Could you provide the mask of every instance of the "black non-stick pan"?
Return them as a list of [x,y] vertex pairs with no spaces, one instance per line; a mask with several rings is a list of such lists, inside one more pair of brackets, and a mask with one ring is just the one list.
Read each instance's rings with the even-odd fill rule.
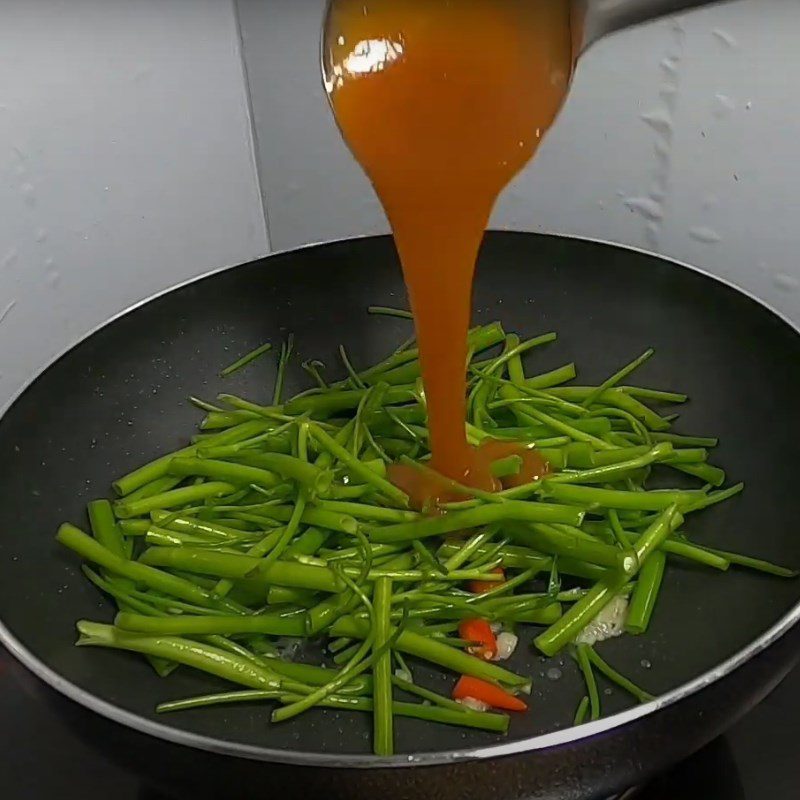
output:
[[[253,398],[268,398],[275,365],[265,360],[223,383],[218,368],[261,342],[295,334],[298,356],[336,363],[336,347],[343,342],[355,364],[372,364],[408,336],[408,322],[367,316],[368,304],[403,305],[404,291],[392,241],[383,236],[311,247],[220,272],[162,295],[111,322],[65,354],[24,391],[0,421],[0,640],[34,672],[69,698],[121,724],[100,723],[71,710],[79,731],[124,754],[126,737],[152,741],[152,756],[134,767],[164,773],[202,793],[232,797],[325,795],[329,797],[592,798],[635,783],[712,739],[779,681],[799,656],[800,583],[737,570],[723,574],[672,563],[649,635],[608,642],[603,652],[627,674],[661,697],[655,703],[632,709],[617,692],[603,696],[607,718],[574,730],[568,726],[583,690],[569,659],[544,660],[524,642],[511,666],[535,679],[531,711],[514,719],[508,738],[398,719],[396,758],[379,760],[369,755],[370,719],[318,709],[282,725],[269,725],[267,708],[257,705],[209,709],[158,717],[152,712],[157,702],[219,688],[220,683],[184,668],[162,681],[142,659],[126,653],[73,648],[77,618],[110,619],[113,607],[83,578],[74,557],[52,541],[62,520],[82,522],[86,500],[108,494],[111,479],[186,441],[199,419],[185,397],[232,389]],[[676,431],[720,435],[715,461],[748,486],[741,496],[690,520],[699,541],[798,566],[796,449],[800,443],[800,336],[791,326],[750,297],[699,272],[632,250],[581,240],[525,234],[491,233],[482,251],[474,297],[475,321],[502,320],[506,328],[527,336],[556,329],[559,341],[535,354],[537,372],[575,360],[583,383],[601,380],[650,345],[657,354],[636,376],[639,383],[688,392]],[[427,678],[444,689],[443,678],[430,671]],[[291,390],[304,386],[299,368]]]

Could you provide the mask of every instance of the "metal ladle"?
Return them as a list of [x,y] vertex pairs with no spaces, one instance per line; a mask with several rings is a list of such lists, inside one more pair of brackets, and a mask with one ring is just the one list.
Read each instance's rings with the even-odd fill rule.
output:
[[[707,5],[716,4],[720,0],[572,0],[578,27],[576,32],[578,40],[576,52],[581,53],[599,39],[613,32],[665,16]],[[331,49],[328,37],[334,35],[329,23],[331,14],[338,0],[328,0],[323,22],[321,45],[321,62],[323,79],[329,95],[335,80],[333,72],[335,66],[330,59]],[[365,0],[365,10],[369,1]]]
[[575,5],[579,13],[583,12],[583,34],[580,48],[581,52],[599,39],[618,30],[662,17],[702,6],[714,4],[717,0],[576,0]]

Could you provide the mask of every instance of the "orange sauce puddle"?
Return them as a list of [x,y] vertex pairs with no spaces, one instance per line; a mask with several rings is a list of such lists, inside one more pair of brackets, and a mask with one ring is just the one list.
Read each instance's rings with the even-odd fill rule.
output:
[[[486,491],[498,491],[533,482],[549,473],[549,464],[538,451],[514,442],[486,438],[478,448],[471,448],[472,470],[471,477],[480,479],[480,483],[474,480],[469,486]],[[445,477],[440,477],[435,473],[423,471],[416,467],[404,464],[393,464],[388,467],[388,478],[409,496],[411,508],[435,512],[444,503],[468,500],[469,496],[452,488]],[[518,456],[522,459],[519,472],[499,479],[492,476],[491,465],[496,461],[509,456]]]
[[[328,36],[330,50],[323,54],[329,91],[341,132],[377,191],[393,230],[414,317],[427,403],[433,470],[462,484],[492,489],[490,470],[487,452],[515,445],[488,444],[476,450],[465,440],[467,335],[470,316],[473,273],[483,234],[498,195],[533,155],[565,99],[574,65],[572,2],[562,0],[338,0],[330,14]],[[435,480],[395,468],[392,477],[415,497],[442,498]]]

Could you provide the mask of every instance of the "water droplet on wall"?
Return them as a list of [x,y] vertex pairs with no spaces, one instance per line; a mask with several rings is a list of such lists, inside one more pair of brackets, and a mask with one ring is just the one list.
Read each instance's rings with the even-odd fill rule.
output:
[[716,118],[721,118],[736,110],[736,102],[730,97],[721,93],[717,93],[715,96],[715,102],[716,104],[713,113]]
[[19,253],[16,248],[11,248],[5,255],[0,263],[0,267],[5,268],[11,267],[15,264],[18,259]]
[[796,291],[800,285],[800,279],[794,276],[778,272],[773,277],[773,283],[777,289],[785,291]]
[[49,285],[54,288],[58,287],[61,280],[61,274],[55,267],[55,260],[51,257],[47,257],[44,262],[46,273],[46,279]]
[[626,197],[623,201],[626,206],[631,210],[639,214],[649,221],[660,221],[663,217],[663,209],[661,203],[649,197]]
[[726,31],[721,29],[714,29],[711,34],[720,42],[727,47],[733,49],[738,47],[738,41],[733,35]]
[[663,58],[660,64],[661,69],[669,76],[674,76],[677,71],[680,59],[674,55]]
[[671,115],[669,109],[665,108],[661,108],[646,112],[640,115],[640,119],[650,126],[654,130],[662,135],[667,135],[671,134],[673,127]]
[[716,195],[709,193],[703,198],[702,203],[702,207],[704,210],[708,210],[714,207],[719,203],[719,199]]
[[16,305],[17,301],[12,299],[0,312],[0,324],[4,321],[12,310]]
[[26,204],[31,207],[36,205],[35,189],[32,183],[26,182],[20,185],[20,191]]
[[704,226],[697,226],[699,227],[694,227],[689,230],[689,236],[695,240],[702,243],[711,244],[720,242],[722,238],[720,234],[711,228]]

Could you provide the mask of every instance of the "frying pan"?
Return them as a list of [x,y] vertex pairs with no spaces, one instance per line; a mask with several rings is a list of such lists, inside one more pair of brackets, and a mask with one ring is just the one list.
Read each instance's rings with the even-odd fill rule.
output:
[[[585,798],[604,796],[643,779],[708,742],[766,694],[787,673],[800,654],[800,583],[737,570],[722,574],[671,562],[651,630],[646,637],[624,637],[601,646],[610,661],[660,699],[633,709],[620,694],[603,695],[606,718],[573,730],[568,726],[583,689],[569,658],[544,660],[523,641],[510,667],[534,677],[532,710],[514,719],[508,738],[397,719],[395,758],[370,757],[369,718],[318,709],[282,725],[269,725],[265,706],[226,707],[155,717],[157,702],[218,689],[221,683],[185,668],[160,681],[142,659],[125,653],[74,648],[74,622],[80,618],[110,619],[112,605],[84,580],[75,559],[52,541],[57,525],[64,519],[82,523],[86,500],[107,495],[111,479],[184,442],[199,420],[186,395],[233,391],[256,399],[268,397],[275,367],[265,359],[223,383],[217,369],[257,344],[295,333],[298,356],[336,363],[336,347],[343,342],[356,365],[372,364],[408,336],[408,322],[367,316],[368,304],[402,305],[406,301],[392,239],[375,237],[309,247],[212,274],[159,296],[108,323],[60,358],[22,392],[0,421],[0,641],[44,681],[79,705],[63,704],[79,732],[121,759],[148,749],[153,757],[137,757],[131,767],[202,796],[246,796],[267,791],[286,797],[404,798],[408,797]],[[800,440],[800,337],[793,327],[750,297],[700,272],[644,253],[596,242],[552,236],[493,232],[484,241],[474,293],[475,321],[496,320],[525,336],[556,329],[560,339],[530,364],[541,372],[573,358],[584,382],[598,382],[649,345],[657,352],[636,377],[643,384],[690,393],[675,430],[721,436],[714,460],[747,486],[744,494],[689,521],[697,540],[792,565],[800,565],[800,543],[795,526],[795,449]],[[420,667],[420,679],[446,692],[444,676]],[[287,390],[304,388],[301,374],[293,374]],[[99,720],[77,706],[96,712],[113,722]]]

